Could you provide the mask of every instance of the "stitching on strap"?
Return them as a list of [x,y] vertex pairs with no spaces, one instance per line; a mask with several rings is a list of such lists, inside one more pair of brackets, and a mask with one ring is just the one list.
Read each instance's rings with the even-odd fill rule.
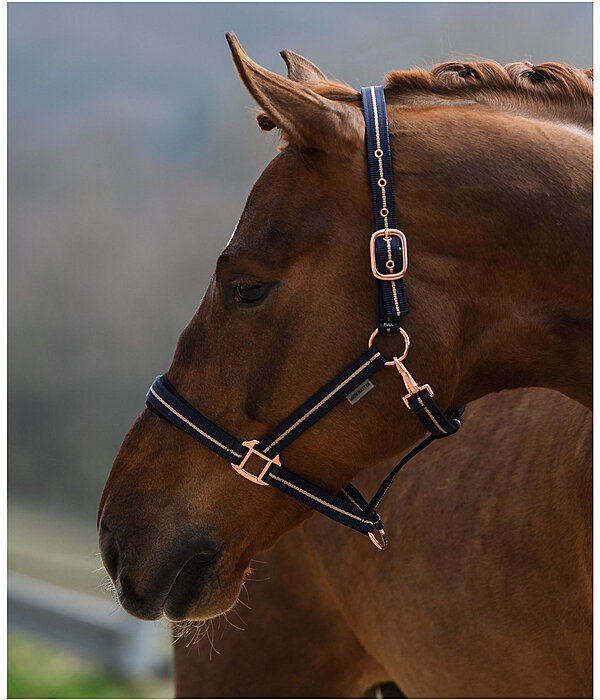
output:
[[[395,281],[391,281],[390,283],[393,295],[394,303],[397,315],[400,315],[400,311],[397,294],[396,285]],[[387,243],[388,260],[393,260],[393,257],[391,247],[391,239],[385,242]]]
[[426,412],[429,417],[435,425],[442,433],[447,434],[447,431],[442,428],[429,410],[425,405],[423,402],[421,397],[419,395],[418,400],[419,402]]
[[319,408],[345,385],[366,368],[371,363],[379,357],[382,354],[378,352],[334,389],[325,397],[308,411],[291,426],[274,440],[265,448],[264,452],[266,452],[276,445],[279,441],[293,430]]
[[342,489],[342,493],[344,493],[349,500],[356,506],[361,510],[362,510],[361,506],[354,500],[346,490],[347,489]]
[[374,525],[371,521],[364,519],[319,498],[297,486],[277,476],[270,472],[269,477],[283,483],[297,491],[322,504],[330,508],[362,522],[373,526]]
[[242,455],[238,454],[232,449],[227,447],[211,436],[203,431],[179,413],[169,404],[156,393],[152,387],[150,387],[151,393],[167,408],[180,419],[196,431],[228,452],[230,452],[236,456],[241,458]]

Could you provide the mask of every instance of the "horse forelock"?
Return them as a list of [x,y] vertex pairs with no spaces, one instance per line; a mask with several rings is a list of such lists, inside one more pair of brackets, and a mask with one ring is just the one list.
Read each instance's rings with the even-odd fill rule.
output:
[[[392,71],[386,75],[385,89],[388,105],[410,105],[411,98],[421,100],[442,99],[445,105],[454,101],[475,103],[502,110],[508,109],[538,115],[542,112],[545,118],[571,121],[591,128],[593,109],[593,69],[580,70],[557,62],[549,62],[533,65],[527,62],[508,63],[504,66],[494,61],[472,62],[443,62],[428,70],[417,68],[405,70]],[[332,100],[358,104],[361,100],[360,93],[346,84],[326,80],[305,82],[306,86],[321,96]],[[262,111],[257,118],[261,129],[267,131],[277,127]]]

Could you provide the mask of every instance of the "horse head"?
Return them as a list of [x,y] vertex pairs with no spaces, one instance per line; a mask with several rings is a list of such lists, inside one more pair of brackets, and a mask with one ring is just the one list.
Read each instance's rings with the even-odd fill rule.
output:
[[[410,245],[410,267],[406,283],[411,310],[403,325],[413,342],[407,360],[414,375],[429,383],[444,410],[508,386],[549,385],[582,400],[588,379],[589,301],[587,254],[590,161],[586,128],[507,110],[473,98],[474,90],[456,97],[448,81],[438,80],[436,89],[402,91],[393,73],[387,91],[399,219]],[[360,95],[347,86],[329,82],[316,66],[293,52],[281,52],[288,66],[287,79],[264,69],[248,57],[232,34],[227,36],[241,80],[262,110],[258,118],[262,129],[279,128],[283,146],[253,187],[232,238],[220,257],[201,304],[180,337],[167,378],[181,396],[232,435],[248,440],[263,436],[364,349],[375,324],[375,288],[369,262],[368,239],[373,229]],[[312,514],[311,509],[272,488],[261,488],[241,477],[223,459],[146,408],[135,421],[115,461],[101,500],[98,522],[103,559],[125,609],[140,618],[202,619],[222,614],[234,604],[254,556]],[[344,400],[282,454],[285,467],[334,494],[363,469],[389,463],[425,433],[403,403],[405,388],[401,374],[389,367],[372,378],[373,388],[355,406]],[[403,352],[403,337],[379,335],[376,345],[389,357]],[[558,365],[566,347],[572,357],[568,371]],[[563,235],[573,244],[565,260]],[[579,277],[564,274],[567,262]],[[569,206],[564,205],[563,191],[571,192]]]

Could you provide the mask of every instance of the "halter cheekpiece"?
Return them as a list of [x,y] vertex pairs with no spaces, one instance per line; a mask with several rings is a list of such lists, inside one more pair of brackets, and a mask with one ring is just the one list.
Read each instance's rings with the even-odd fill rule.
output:
[[[407,244],[405,234],[397,228],[391,153],[384,90],[380,85],[361,89],[366,131],[366,146],[375,228],[370,240],[371,271],[376,280],[377,290],[378,325],[369,339],[367,349],[263,438],[241,442],[209,420],[178,394],[165,375],[157,377],[147,393],[146,404],[153,411],[229,462],[238,473],[256,485],[274,487],[315,510],[340,523],[367,535],[378,548],[385,549],[387,541],[377,508],[396,474],[409,460],[434,440],[453,434],[459,429],[464,407],[446,414],[440,409],[428,384],[418,385],[403,363],[410,345],[409,336],[400,326],[400,319],[408,310],[403,278],[408,266]],[[369,387],[368,377],[385,365],[394,365],[403,379],[407,392],[403,399],[408,409],[415,414],[430,434],[401,460],[384,480],[371,500],[367,501],[351,483],[335,496],[281,466],[280,455],[282,451],[345,398],[354,403]],[[388,361],[374,346],[373,342],[378,332],[400,333],[406,342],[403,354]]]

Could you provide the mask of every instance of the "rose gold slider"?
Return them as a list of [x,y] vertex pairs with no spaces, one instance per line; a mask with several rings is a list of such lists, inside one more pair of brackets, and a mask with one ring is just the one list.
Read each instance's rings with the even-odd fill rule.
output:
[[[279,454],[272,458],[268,457],[259,451],[255,449],[255,445],[259,443],[259,440],[242,441],[242,445],[249,449],[239,465],[230,463],[234,470],[245,478],[254,483],[263,486],[270,486],[262,479],[272,464],[281,466]],[[263,459],[266,463],[261,472],[257,475],[251,473],[244,468],[246,464],[253,454]]]

